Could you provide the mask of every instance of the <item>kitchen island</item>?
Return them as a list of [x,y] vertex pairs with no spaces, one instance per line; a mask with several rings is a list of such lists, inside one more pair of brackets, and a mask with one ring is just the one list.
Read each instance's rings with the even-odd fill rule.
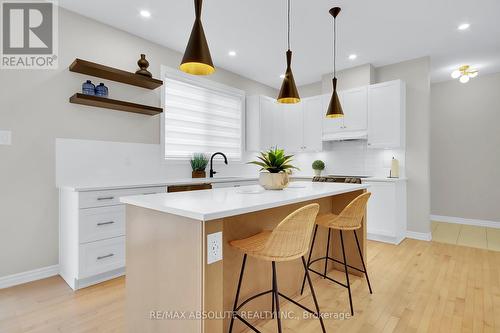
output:
[[[232,307],[242,260],[242,254],[229,247],[228,241],[247,237],[266,229],[271,230],[286,216],[300,207],[315,202],[320,204],[320,214],[338,213],[354,198],[366,191],[368,185],[358,184],[295,182],[283,191],[265,191],[258,185],[187,192],[157,194],[123,197],[120,201],[127,204],[126,215],[126,324],[127,332],[204,332],[208,333],[225,332]],[[270,265],[249,258],[240,296],[241,300],[271,287]],[[304,272],[300,261],[277,264],[280,289],[284,294],[295,295],[299,293]],[[350,265],[361,269],[361,264],[354,239],[347,238],[346,243],[346,253]],[[265,296],[246,305],[245,311],[271,311],[271,297]],[[327,231],[320,228],[317,236],[314,257],[324,256]],[[362,253],[366,257],[366,220],[359,232]],[[331,255],[339,259],[340,250],[339,237],[334,234]],[[244,326],[238,322],[233,331],[240,332]],[[223,259],[217,258],[219,252],[223,252]]]

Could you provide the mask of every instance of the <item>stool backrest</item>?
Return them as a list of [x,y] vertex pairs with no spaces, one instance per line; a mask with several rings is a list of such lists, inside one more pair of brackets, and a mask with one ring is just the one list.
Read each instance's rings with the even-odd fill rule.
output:
[[361,226],[362,220],[365,215],[367,203],[371,195],[370,191],[363,194],[357,197],[346,206],[335,220],[334,225],[338,227],[353,228],[357,228]]
[[302,256],[307,253],[316,219],[320,207],[317,203],[307,205],[294,211],[278,224],[278,225],[272,232],[261,254],[272,258],[282,258],[294,259]]

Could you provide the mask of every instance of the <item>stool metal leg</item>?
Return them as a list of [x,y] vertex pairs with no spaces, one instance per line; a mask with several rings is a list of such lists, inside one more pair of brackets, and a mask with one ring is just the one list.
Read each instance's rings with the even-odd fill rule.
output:
[[280,313],[279,296],[278,292],[279,293],[277,281],[276,266],[276,264],[273,260],[272,264],[273,278],[273,294],[275,298],[276,306],[276,316],[278,328],[278,333],[282,333],[281,320]]
[[348,270],[346,257],[344,245],[343,235],[343,231],[341,229],[340,232],[341,243],[343,258],[345,274],[347,283],[346,282],[349,296],[350,307],[351,311],[351,316],[355,315],[354,314],[352,300],[350,284]]
[[229,333],[231,333],[233,328],[234,320],[235,315],[238,304],[239,295],[241,287],[243,275],[244,275],[244,271],[246,263],[247,255],[248,254],[244,254],[241,271],[240,273],[238,285],[236,294],[233,308],[233,312],[231,316],[231,319],[229,329]]
[[305,271],[306,277],[308,281],[313,299],[314,301],[318,317],[319,318],[323,333],[326,333],[326,331],[320,311],[319,307],[315,293],[309,274],[308,269],[308,267],[305,261],[304,257],[301,257]]
[[368,275],[366,267],[364,261],[359,242],[357,235],[356,230],[353,230],[357,246],[360,257],[365,275],[368,285],[370,293],[371,294],[372,294],[372,290]]
[[328,232],[328,237],[326,249],[326,253],[325,258],[326,256],[324,270],[324,274],[323,278],[327,278],[326,277],[328,265],[328,261],[329,253],[330,244],[331,230],[329,227]]
[[274,319],[275,309],[275,291],[274,276],[274,272],[272,275],[272,294],[271,292],[272,300],[272,319]]
[[[318,230],[318,225],[316,225],[315,228],[312,241],[311,246],[308,257],[307,266],[308,267],[309,267],[313,250],[315,242],[316,235]],[[304,276],[301,289],[301,295],[302,295],[304,290],[306,279],[306,274],[304,274]]]

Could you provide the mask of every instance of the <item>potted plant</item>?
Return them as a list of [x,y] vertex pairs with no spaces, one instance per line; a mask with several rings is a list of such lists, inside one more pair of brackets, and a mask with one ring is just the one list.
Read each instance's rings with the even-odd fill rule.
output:
[[260,152],[261,155],[256,157],[260,160],[249,162],[249,163],[257,165],[261,167],[260,171],[259,180],[260,185],[267,190],[281,190],[288,186],[289,180],[289,173],[293,169],[299,169],[290,164],[292,160],[293,155],[285,155],[284,149],[278,149],[277,147],[266,152]]
[[312,168],[313,168],[315,176],[320,176],[322,171],[325,169],[325,163],[321,160],[315,160],[312,164]]
[[190,162],[192,169],[192,178],[206,178],[206,174],[205,170],[208,163],[208,159],[204,154],[200,153],[195,153],[191,159]]

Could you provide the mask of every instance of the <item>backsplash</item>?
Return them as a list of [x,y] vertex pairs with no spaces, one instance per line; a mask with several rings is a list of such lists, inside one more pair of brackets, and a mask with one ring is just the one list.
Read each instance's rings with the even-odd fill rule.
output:
[[[147,144],[68,139],[56,139],[56,185],[79,184],[109,184],[125,182],[154,182],[162,179],[183,178],[191,178],[191,169],[188,161],[166,161],[162,159],[161,144]],[[405,160],[404,151],[394,150],[368,149],[365,141],[345,141],[341,142],[324,142],[324,151],[316,153],[299,153],[295,155],[294,164],[301,169],[293,173],[297,175],[312,176],[313,172],[311,165],[314,160],[320,159],[327,165],[323,174],[356,175],[365,175],[387,177],[389,173],[391,160],[393,156],[399,159],[401,168],[401,177],[405,176],[404,170]],[[242,162],[230,161],[228,166],[223,164],[219,157],[214,158],[214,168],[218,172],[217,177],[232,176],[255,176],[258,171],[258,167],[254,165],[249,165],[245,163],[255,159],[256,152],[244,152]]]

